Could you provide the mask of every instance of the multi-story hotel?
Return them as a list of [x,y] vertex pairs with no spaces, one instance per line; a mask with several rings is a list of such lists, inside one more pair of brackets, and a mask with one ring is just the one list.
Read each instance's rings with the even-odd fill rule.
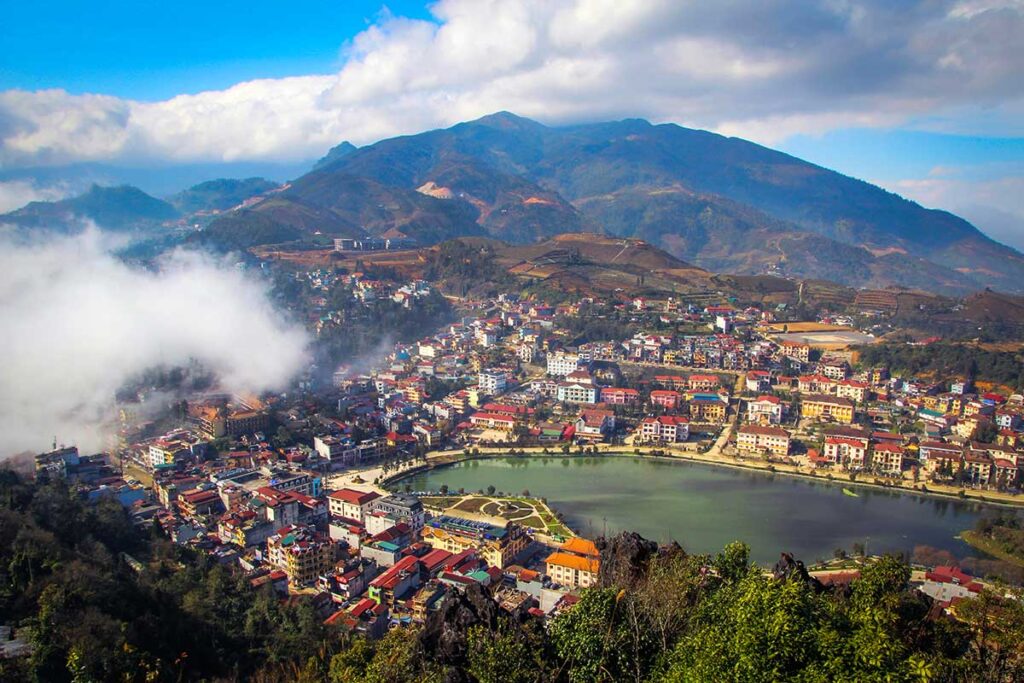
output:
[[423,541],[435,548],[442,549],[455,554],[474,548],[483,559],[494,566],[504,569],[530,542],[523,527],[509,521],[504,528],[484,522],[451,516],[440,516],[428,520],[422,530]]

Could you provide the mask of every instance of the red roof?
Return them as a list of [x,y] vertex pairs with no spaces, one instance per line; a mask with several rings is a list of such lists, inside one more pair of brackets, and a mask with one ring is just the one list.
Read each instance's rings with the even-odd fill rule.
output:
[[371,491],[369,492],[358,491],[353,489],[344,488],[333,492],[328,495],[328,498],[345,502],[350,504],[362,506],[380,497],[380,494]]

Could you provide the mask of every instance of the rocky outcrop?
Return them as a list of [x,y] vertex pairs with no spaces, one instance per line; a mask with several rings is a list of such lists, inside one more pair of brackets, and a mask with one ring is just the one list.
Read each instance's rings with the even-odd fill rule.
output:
[[658,543],[646,539],[634,532],[622,532],[612,538],[601,537],[595,543],[601,555],[601,564],[599,574],[599,586],[630,587],[646,574],[646,570],[651,558],[659,553]]

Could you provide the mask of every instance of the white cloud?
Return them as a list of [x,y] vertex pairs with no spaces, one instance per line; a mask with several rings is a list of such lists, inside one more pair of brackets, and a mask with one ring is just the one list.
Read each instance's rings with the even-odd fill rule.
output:
[[42,450],[52,436],[88,449],[101,448],[104,424],[111,414],[114,392],[130,378],[151,367],[187,365],[193,358],[217,375],[226,389],[255,391],[281,387],[302,367],[306,359],[306,336],[303,330],[285,323],[272,308],[263,285],[228,266],[198,253],[178,252],[164,261],[156,272],[132,268],[112,256],[98,231],[90,230],[81,235],[38,244],[0,242],[0,317],[5,323],[0,340],[0,457],[24,450]]
[[19,180],[0,181],[0,214],[6,213],[24,206],[32,201],[56,201],[69,195],[69,188],[62,184],[42,186],[29,179],[17,179]]
[[974,178],[963,178],[963,170],[954,167],[941,166],[931,169],[927,177],[877,183],[930,208],[940,208],[954,212],[964,217],[992,238],[1024,251],[1024,176],[1009,170],[1002,177]]
[[442,0],[431,7],[437,23],[384,15],[344,47],[344,67],[335,74],[245,82],[227,89],[144,103],[97,95],[73,95],[60,91],[0,93],[0,165],[11,166],[90,160],[177,161],[298,160],[315,156],[344,138],[359,143],[444,125],[503,109],[554,123],[636,115],[718,130],[770,143],[797,132],[812,133],[843,125],[890,125],[912,120],[951,131],[1004,135],[1020,132],[1018,112],[1024,109],[1024,3],[991,1],[894,3],[874,0],[797,3],[769,0],[722,3],[606,0]]

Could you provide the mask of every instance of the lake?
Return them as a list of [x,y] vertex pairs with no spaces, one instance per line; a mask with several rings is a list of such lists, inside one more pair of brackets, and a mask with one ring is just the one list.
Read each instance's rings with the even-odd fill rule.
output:
[[587,537],[629,529],[660,542],[675,540],[690,552],[716,552],[735,539],[748,543],[753,561],[772,564],[784,550],[807,562],[831,558],[835,548],[851,549],[854,543],[864,543],[868,553],[901,552],[911,555],[915,545],[926,545],[950,551],[958,557],[980,554],[955,537],[962,531],[973,527],[979,517],[995,508],[976,503],[856,486],[857,498],[842,494],[842,484],[703,464],[632,457],[514,457],[468,461],[435,469],[403,480],[418,491],[436,490],[446,483],[452,492],[464,487],[468,493],[493,485],[497,490],[518,494],[527,488],[533,496],[543,497],[564,515],[569,525]]

